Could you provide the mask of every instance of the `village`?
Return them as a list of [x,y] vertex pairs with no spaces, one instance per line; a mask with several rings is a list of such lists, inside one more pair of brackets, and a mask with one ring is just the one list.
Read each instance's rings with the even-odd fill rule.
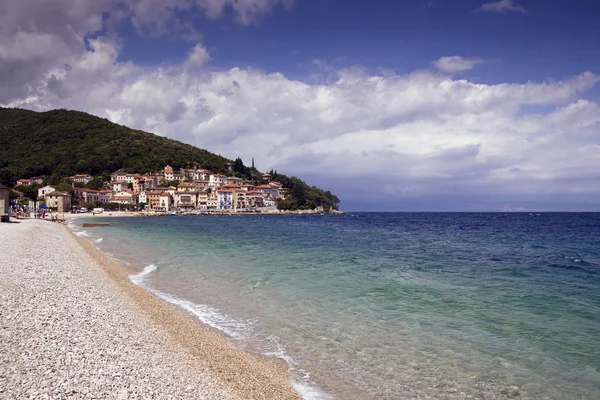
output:
[[[72,193],[58,190],[56,186],[46,185],[38,188],[36,208],[40,207],[57,212],[77,212],[81,210],[87,211],[93,209],[102,210],[106,207],[157,213],[213,213],[277,212],[277,200],[285,199],[286,191],[280,183],[272,181],[270,173],[262,174],[262,182],[258,184],[238,177],[212,173],[205,169],[190,169],[182,168],[177,170],[167,164],[159,173],[141,174],[118,171],[111,174],[109,182],[105,182],[102,189],[96,190],[83,187],[94,179],[92,175],[82,174],[66,177],[72,188]],[[15,187],[12,191],[17,200],[24,200],[24,193],[18,189],[29,185],[43,185],[45,181],[43,177],[34,177],[26,179],[19,179]]]

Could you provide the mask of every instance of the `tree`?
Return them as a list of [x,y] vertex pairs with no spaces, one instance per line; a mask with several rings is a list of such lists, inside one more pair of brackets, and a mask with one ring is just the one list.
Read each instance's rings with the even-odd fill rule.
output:
[[18,190],[22,192],[26,198],[30,199],[31,200],[37,200],[38,194],[38,190],[40,186],[36,184],[32,184],[34,185],[26,185],[18,186]]
[[91,181],[84,185],[84,187],[89,189],[96,190],[102,190],[104,187],[104,181],[102,177],[94,177]]

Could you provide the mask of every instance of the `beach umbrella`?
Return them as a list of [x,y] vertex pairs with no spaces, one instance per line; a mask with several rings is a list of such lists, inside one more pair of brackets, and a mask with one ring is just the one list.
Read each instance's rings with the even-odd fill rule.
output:
[[47,209],[49,208],[45,205],[42,205],[38,208],[43,209]]

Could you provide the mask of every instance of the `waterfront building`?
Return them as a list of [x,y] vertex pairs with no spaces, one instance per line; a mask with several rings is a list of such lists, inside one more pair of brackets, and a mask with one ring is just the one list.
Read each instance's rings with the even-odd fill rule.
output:
[[69,193],[60,192],[52,191],[54,192],[46,193],[45,198],[46,206],[51,209],[55,209],[60,212],[67,212],[71,211],[71,197]]

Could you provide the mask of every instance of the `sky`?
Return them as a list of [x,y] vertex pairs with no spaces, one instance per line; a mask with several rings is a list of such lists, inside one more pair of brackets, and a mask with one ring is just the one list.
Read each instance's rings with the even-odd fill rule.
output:
[[239,156],[249,166],[253,157],[258,168],[292,175],[337,194],[345,211],[600,211],[600,2],[579,0],[231,0],[0,0],[0,106],[43,111],[58,108],[81,110],[127,126],[186,142],[233,159]]

